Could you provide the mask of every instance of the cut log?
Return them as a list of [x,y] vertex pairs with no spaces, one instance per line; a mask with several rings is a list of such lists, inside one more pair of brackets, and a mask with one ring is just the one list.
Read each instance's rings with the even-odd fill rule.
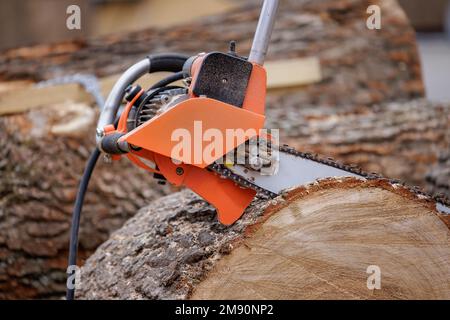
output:
[[[65,290],[65,274],[71,215],[79,181],[89,154],[95,144],[94,139],[96,110],[86,105],[67,103],[20,114],[0,117],[0,283],[0,299],[23,298],[45,298],[61,296]],[[100,158],[98,166],[93,175],[86,199],[81,222],[80,265],[97,246],[108,238],[110,232],[118,228],[143,205],[169,191],[157,187],[151,175],[134,167],[126,161],[107,165]]]
[[77,297],[87,299],[450,299],[450,230],[434,208],[434,204],[431,200],[418,196],[405,187],[383,180],[330,179],[288,191],[271,202],[256,200],[240,220],[231,227],[224,227],[218,223],[213,208],[187,190],[157,200],[134,216],[90,257],[81,271],[81,285]]

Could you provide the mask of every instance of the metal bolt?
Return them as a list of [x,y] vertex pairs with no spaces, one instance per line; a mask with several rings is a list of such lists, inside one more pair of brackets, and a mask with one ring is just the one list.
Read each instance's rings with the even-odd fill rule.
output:
[[183,175],[184,173],[184,169],[181,167],[177,167],[176,170],[176,174],[179,175]]
[[190,77],[183,79],[182,82],[184,85],[184,86],[189,87],[191,85],[192,77]]
[[165,103],[169,102],[170,98],[168,95],[162,95],[161,98],[161,103]]

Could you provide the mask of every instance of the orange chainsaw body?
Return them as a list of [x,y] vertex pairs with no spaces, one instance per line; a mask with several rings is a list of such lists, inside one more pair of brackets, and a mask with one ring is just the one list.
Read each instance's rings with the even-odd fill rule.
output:
[[[120,140],[140,148],[127,154],[128,158],[140,167],[152,172],[163,175],[169,182],[177,186],[186,186],[192,190],[216,208],[219,221],[227,226],[239,219],[256,194],[255,190],[242,188],[230,180],[222,178],[216,173],[205,168],[238,146],[243,141],[227,141],[219,151],[215,150],[215,154],[207,161],[202,157],[198,159],[198,149],[203,150],[210,142],[203,139],[200,135],[210,129],[218,130],[223,137],[227,137],[227,130],[234,129],[254,132],[253,136],[258,135],[264,124],[265,99],[266,91],[266,74],[265,69],[257,64],[253,64],[243,104],[241,108],[216,100],[205,97],[196,97],[190,89],[189,98],[179,103],[135,129],[126,133],[126,122],[131,106],[142,92],[135,97],[127,106],[121,116],[117,130],[112,127],[105,128],[106,135],[116,131],[126,134]],[[194,137],[190,154],[172,154],[178,142],[174,140],[173,133],[177,130],[182,130]],[[192,66],[192,83],[195,83],[202,57],[199,57]],[[149,166],[145,159],[155,163],[155,167]],[[245,140],[252,138],[250,134]],[[120,158],[114,155],[114,159]]]

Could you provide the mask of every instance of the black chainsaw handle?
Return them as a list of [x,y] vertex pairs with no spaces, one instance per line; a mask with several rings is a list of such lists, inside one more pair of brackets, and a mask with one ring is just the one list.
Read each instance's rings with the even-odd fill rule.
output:
[[147,56],[149,63],[149,73],[160,72],[164,71],[169,72],[178,72],[182,70],[185,62],[189,59],[189,56],[183,54],[171,53],[166,53],[164,54],[156,54]]

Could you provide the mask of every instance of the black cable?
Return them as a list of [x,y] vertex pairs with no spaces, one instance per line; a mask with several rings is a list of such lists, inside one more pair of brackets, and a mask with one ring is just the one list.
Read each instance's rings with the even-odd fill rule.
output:
[[[77,261],[78,238],[81,213],[82,208],[84,199],[89,182],[91,176],[100,155],[100,150],[97,147],[91,154],[86,166],[82,177],[79,186],[73,211],[70,238],[69,255],[68,266],[75,266]],[[67,288],[66,300],[74,300],[75,288],[70,289]],[[73,273],[68,275],[68,277],[72,275],[76,272],[74,270]],[[75,279],[73,283],[75,285]]]
[[184,79],[186,76],[186,75],[183,71],[179,71],[181,72],[174,73],[154,84],[150,89],[154,89],[167,86],[168,85],[176,81]]

